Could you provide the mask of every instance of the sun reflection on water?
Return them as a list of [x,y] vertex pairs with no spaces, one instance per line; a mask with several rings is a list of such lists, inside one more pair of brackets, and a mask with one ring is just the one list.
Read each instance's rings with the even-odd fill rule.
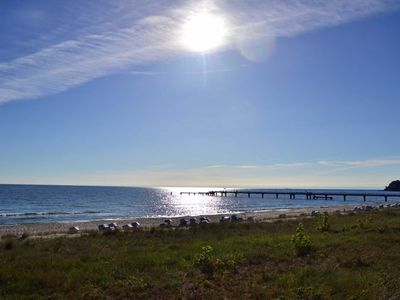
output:
[[184,192],[189,192],[193,193],[204,192],[211,190],[210,188],[163,188],[164,192],[161,203],[167,215],[193,216],[226,213],[231,212],[229,208],[231,205],[232,200],[228,198],[223,199],[219,197],[215,197],[195,194],[188,195],[179,193]]

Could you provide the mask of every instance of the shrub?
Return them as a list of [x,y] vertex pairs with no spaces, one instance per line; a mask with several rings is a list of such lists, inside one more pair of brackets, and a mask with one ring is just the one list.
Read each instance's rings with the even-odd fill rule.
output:
[[330,227],[330,225],[328,221],[328,213],[326,212],[324,212],[324,214],[320,216],[317,227],[317,230],[322,231],[329,231]]
[[311,241],[309,237],[305,232],[304,229],[304,225],[301,223],[299,223],[296,229],[296,233],[292,236],[291,241],[294,247],[295,251],[298,256],[302,256],[307,254],[311,251],[312,247],[311,245]]
[[200,253],[195,257],[194,264],[202,273],[206,275],[210,278],[216,273],[220,272],[227,271],[237,272],[237,264],[234,258],[217,258],[213,256],[214,249],[209,245],[202,248]]
[[215,265],[213,260],[213,256],[212,254],[214,250],[211,246],[207,245],[209,246],[202,247],[200,254],[195,258],[195,265],[199,268],[201,272],[210,276],[212,276],[215,270]]

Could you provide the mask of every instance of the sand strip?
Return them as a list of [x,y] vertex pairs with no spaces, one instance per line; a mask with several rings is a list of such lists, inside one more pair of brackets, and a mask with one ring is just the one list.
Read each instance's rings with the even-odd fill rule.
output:
[[[21,236],[24,233],[30,236],[51,235],[59,236],[59,234],[65,234],[71,226],[78,226],[81,231],[97,230],[99,224],[114,222],[109,220],[103,220],[99,221],[78,222],[46,223],[22,224],[4,225],[0,225],[0,237],[7,235]],[[245,212],[237,214],[245,220],[250,217],[257,221],[273,221],[279,219],[286,219],[310,216],[312,211],[316,210],[320,212],[339,213],[347,214],[353,211],[354,205],[355,204],[338,206],[305,208],[295,208],[253,212]],[[121,226],[137,220],[142,226],[146,228],[159,226],[166,218],[154,217],[156,218],[133,218],[121,220],[114,220]],[[229,214],[220,214],[216,215],[205,215],[212,222],[219,222],[221,216],[227,215]],[[183,217],[168,217],[173,221],[172,225],[179,225],[179,220]],[[384,203],[368,203],[368,205],[376,206]],[[188,215],[186,219],[191,218]]]

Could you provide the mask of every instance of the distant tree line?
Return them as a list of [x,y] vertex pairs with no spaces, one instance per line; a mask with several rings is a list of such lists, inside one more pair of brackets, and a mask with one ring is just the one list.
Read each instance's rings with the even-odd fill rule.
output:
[[386,185],[385,191],[400,191],[400,180],[394,180],[396,181],[392,181],[387,187]]

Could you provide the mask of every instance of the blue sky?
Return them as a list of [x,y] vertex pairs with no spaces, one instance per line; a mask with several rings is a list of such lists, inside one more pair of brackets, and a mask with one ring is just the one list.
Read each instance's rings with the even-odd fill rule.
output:
[[[353,187],[382,187],[400,176],[400,142],[398,138],[400,101],[400,6],[398,1],[361,0],[309,1],[304,0],[276,1],[6,1],[1,2],[0,17],[0,183],[88,184],[144,186]],[[207,53],[193,52],[183,46],[180,39],[181,29],[189,17],[205,11],[222,18],[229,32],[221,45]]]

